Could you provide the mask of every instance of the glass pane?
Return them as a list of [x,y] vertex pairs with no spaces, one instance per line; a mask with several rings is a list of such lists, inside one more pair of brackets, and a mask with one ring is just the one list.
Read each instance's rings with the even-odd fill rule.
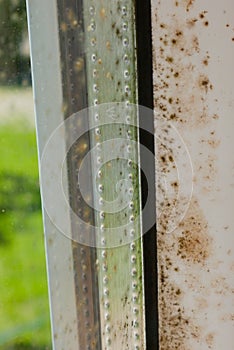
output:
[[2,0],[0,4],[0,287],[0,350],[21,349],[51,349],[51,344],[48,297],[46,275],[45,257],[38,173],[36,139],[34,117],[33,98],[32,94],[28,37],[26,15],[26,9],[24,1]]

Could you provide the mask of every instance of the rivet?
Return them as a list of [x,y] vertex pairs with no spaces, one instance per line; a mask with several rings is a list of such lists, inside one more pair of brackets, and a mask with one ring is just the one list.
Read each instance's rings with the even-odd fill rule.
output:
[[103,192],[104,188],[104,187],[101,183],[98,187],[99,192]]
[[136,230],[132,229],[130,231],[130,236],[133,237],[135,236],[135,231]]
[[90,40],[91,46],[95,46],[96,44],[96,38],[92,37],[94,38],[90,38],[92,39]]
[[134,333],[134,337],[137,341],[139,338],[139,334],[138,333]]
[[104,238],[102,238],[101,241],[102,246],[106,246],[106,239]]
[[102,221],[105,217],[105,212],[101,211],[100,214],[100,218]]
[[108,267],[107,264],[103,264],[102,268],[103,270],[103,271],[107,272],[108,271]]
[[112,339],[108,338],[106,340],[107,345],[110,345],[111,344],[111,340]]
[[105,315],[105,319],[107,322],[110,318],[110,315],[111,314],[107,313]]
[[130,138],[131,138],[132,134],[132,132],[133,131],[129,130],[127,132],[127,137]]
[[97,58],[96,54],[92,54],[91,57],[92,62],[96,62]]
[[107,257],[107,253],[104,249],[102,252],[102,258],[106,258]]
[[132,299],[132,300],[135,304],[138,300],[138,295],[137,294],[133,294]]
[[127,54],[126,53],[123,57],[123,60],[125,64],[129,64],[130,62],[129,58]]
[[125,32],[128,28],[128,25],[125,21],[122,25],[122,28]]
[[107,309],[111,308],[110,307],[110,305],[109,301],[105,301],[104,303],[104,307]]
[[109,289],[107,288],[105,288],[103,293],[104,293],[105,296],[109,296]]
[[101,157],[99,157],[101,156],[97,157],[97,162],[98,164],[102,164],[103,161]]
[[89,11],[89,12],[91,16],[95,15],[95,7],[94,6],[90,6]]
[[122,13],[125,17],[127,14],[127,10],[126,6],[122,6]]
[[97,84],[94,84],[93,87],[93,91],[97,93],[98,91],[99,93],[99,90]]
[[134,190],[133,190],[132,186],[130,189],[129,187],[128,193],[131,195],[133,195]]
[[131,145],[128,145],[127,148],[127,152],[130,153],[131,153],[132,149]]
[[124,78],[127,79],[130,77],[130,74],[128,70],[125,70],[124,73]]
[[106,328],[106,333],[110,333],[111,330],[109,325],[107,325]]
[[122,44],[123,42],[123,46],[126,47],[129,45],[129,41],[128,38],[124,38]]
[[100,128],[96,128],[95,131],[96,136],[97,135],[101,135],[101,131]]
[[126,116],[126,123],[129,124],[131,123],[131,117],[130,116]]
[[104,276],[103,279],[103,283],[106,284],[108,283],[108,276]]

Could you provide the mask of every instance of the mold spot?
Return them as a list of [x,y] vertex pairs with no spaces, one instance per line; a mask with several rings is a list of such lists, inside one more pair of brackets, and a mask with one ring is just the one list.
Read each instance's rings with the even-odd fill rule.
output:
[[213,347],[214,343],[214,335],[213,333],[209,333],[206,337],[205,339],[207,344],[210,349]]
[[187,23],[187,27],[190,29],[193,28],[198,20],[195,18],[190,18],[192,19],[188,19],[186,23]]
[[205,58],[202,63],[206,66],[208,66],[208,62],[209,63],[207,58]]
[[186,11],[189,12],[193,5],[195,1],[196,0],[183,0],[182,3],[185,7]]
[[169,56],[167,58],[166,56],[166,61],[170,63],[173,63],[174,60],[173,57]]
[[207,93],[209,88],[213,89],[212,88],[212,84],[211,86],[209,79],[206,75],[200,75],[198,80],[198,84],[201,89],[205,90],[206,94]]
[[188,211],[183,221],[179,224],[180,233],[178,237],[178,248],[177,255],[191,263],[196,263],[204,265],[204,264],[211,254],[212,250],[212,239],[208,232],[208,225],[206,220],[198,204],[197,200],[193,199],[191,203]]

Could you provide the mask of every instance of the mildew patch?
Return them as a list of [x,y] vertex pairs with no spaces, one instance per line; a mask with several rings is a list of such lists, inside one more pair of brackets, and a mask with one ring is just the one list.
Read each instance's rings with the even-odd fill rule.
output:
[[[157,212],[161,214],[157,216],[159,289],[159,319],[160,349],[216,349],[218,334],[217,329],[209,324],[213,313],[218,323],[218,316],[213,311],[223,295],[230,299],[231,292],[230,281],[222,280],[216,269],[222,270],[223,261],[218,265],[217,253],[219,249],[216,244],[218,228],[213,224],[212,212],[218,191],[216,183],[219,173],[217,168],[219,151],[222,146],[218,127],[220,118],[218,106],[220,96],[217,92],[218,85],[215,74],[211,74],[214,62],[214,54],[210,45],[204,45],[204,39],[209,37],[213,22],[212,17],[208,11],[194,1],[176,1],[167,0],[154,7],[153,20],[154,80],[154,95],[155,109],[158,113],[156,118],[160,121],[169,121],[171,125],[176,127],[182,135],[190,152],[194,171],[193,183],[194,187],[194,194],[187,211],[183,219],[171,234],[167,234],[170,223],[175,221],[181,214],[181,204],[185,199],[177,197],[182,183],[180,178],[176,178],[177,166],[174,153],[177,145],[174,139],[170,144],[168,135],[165,135],[168,147],[166,149],[156,141],[157,167]],[[169,154],[173,160],[169,162]],[[220,309],[219,314],[224,314]]]
[[167,350],[182,349],[187,350],[189,347],[189,342],[191,337],[195,339],[199,338],[201,334],[201,330],[199,326],[188,312],[183,304],[183,300],[185,296],[186,290],[185,285],[178,284],[176,274],[181,275],[181,269],[184,264],[189,265],[197,265],[204,266],[212,253],[212,240],[208,231],[208,224],[196,199],[193,198],[187,213],[184,219],[176,230],[171,234],[166,234],[166,219],[169,214],[165,212],[159,219],[158,224],[158,249],[159,297],[159,308],[160,338],[160,350]]
[[197,200],[193,199],[190,204],[188,211],[184,219],[180,224],[178,230],[178,246],[177,255],[181,258],[186,260],[190,263],[196,263],[204,265],[212,252],[212,239],[208,232],[208,224],[201,209],[200,208]]
[[[190,128],[199,127],[203,127],[209,123],[212,119],[209,109],[208,98],[212,98],[213,84],[207,74],[207,68],[209,64],[210,56],[208,51],[201,50],[199,40],[199,30],[195,29],[204,25],[208,25],[207,14],[207,10],[193,16],[188,13],[181,17],[180,8],[181,2],[178,7],[167,20],[162,21],[157,24],[157,32],[159,36],[155,36],[154,40],[157,50],[154,54],[156,58],[154,62],[155,82],[154,90],[155,92],[155,106],[160,116],[167,120],[171,120],[175,121],[179,124]],[[193,6],[193,1],[183,1],[182,5],[189,9]],[[173,99],[169,104],[167,96],[173,96]]]

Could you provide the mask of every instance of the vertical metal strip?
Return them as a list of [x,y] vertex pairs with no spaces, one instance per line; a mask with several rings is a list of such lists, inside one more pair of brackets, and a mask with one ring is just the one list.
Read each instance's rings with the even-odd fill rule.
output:
[[[63,109],[65,119],[87,107],[88,103],[87,98],[86,63],[84,41],[83,1],[68,1],[58,0],[58,9],[61,68],[63,87]],[[72,229],[74,238],[73,245],[73,251],[74,275],[76,287],[76,305],[78,324],[79,344],[81,349],[101,349],[99,333],[99,312],[98,289],[96,267],[96,254],[95,247],[91,247],[75,242],[76,232],[81,229],[72,221]],[[85,201],[80,192],[78,184],[78,170],[82,161],[90,150],[89,134],[86,132],[74,143],[69,151],[67,160],[68,164],[69,201],[73,212],[83,220],[93,225],[94,221],[93,210]],[[89,174],[86,178],[87,186],[91,198],[92,196],[92,181],[91,166],[89,163]],[[80,128],[88,130],[89,126],[88,120],[84,117],[81,121]],[[73,128],[75,133],[77,129],[76,120],[74,120]],[[80,234],[88,235],[91,233],[85,231]]]
[[[141,210],[139,183],[140,174],[137,168],[139,161],[138,148],[131,149],[127,140],[138,140],[138,133],[137,129],[127,124],[134,122],[136,126],[138,117],[136,112],[126,116],[125,122],[119,125],[111,122],[111,117],[108,125],[100,126],[105,120],[98,106],[104,103],[122,102],[126,105],[125,114],[129,103],[137,103],[137,65],[135,53],[135,3],[129,0],[116,2],[108,1],[96,2],[92,0],[85,2],[84,6],[86,35],[88,88],[89,105],[97,106],[97,112],[90,115],[90,124],[94,129],[94,133],[91,137],[92,147],[97,146],[93,158],[93,162],[101,163],[115,147],[115,139],[124,138],[125,160],[118,157],[104,164],[99,173],[95,174],[93,186],[97,188],[99,193],[94,200],[95,205],[102,204],[104,200],[111,200],[111,196],[119,196],[115,186],[122,180],[127,179],[131,181],[131,186],[123,197],[127,204],[126,208],[122,211],[110,214],[103,209],[96,214],[97,234],[99,246],[98,250],[99,284],[101,326],[102,345],[103,349],[118,349],[122,348],[145,349],[145,338],[144,307],[142,277],[143,272],[142,259],[142,239],[137,237],[141,236],[142,227],[134,222]],[[118,227],[117,240],[113,241],[108,232],[108,228]],[[132,222],[131,232],[125,232],[123,226],[127,222]],[[106,150],[104,142],[112,139],[112,148]],[[132,242],[124,245],[124,236],[131,236]],[[132,202],[128,200],[130,192],[134,194]],[[109,114],[116,113],[111,104]]]
[[[141,180],[142,204],[142,208],[144,208],[145,203],[150,200],[150,204],[147,211],[142,211],[142,218],[144,237],[143,235],[144,277],[144,289],[145,307],[146,329],[146,349],[158,349],[159,344],[158,333],[158,291],[157,250],[156,219],[155,165],[142,151],[141,158],[141,169],[148,169],[147,174],[147,178],[142,173]],[[136,0],[136,37],[137,47],[138,101],[139,105],[147,107],[147,111],[143,108],[140,109],[139,117],[140,137],[140,144],[145,147],[155,156],[154,104],[153,101],[153,65],[152,42],[151,0]],[[153,226],[148,229],[146,227],[148,222],[152,222]]]
[[[44,149],[49,139],[54,131],[63,120],[63,108],[62,85],[60,65],[60,53],[58,36],[57,9],[56,1],[41,0],[39,3],[37,0],[31,0],[27,2],[27,11],[29,27],[31,58],[33,81],[34,98],[36,114],[37,142],[38,142],[39,160],[41,160]],[[52,330],[53,349],[80,349],[77,331],[78,325],[76,307],[76,294],[74,278],[73,255],[72,242],[60,233],[55,224],[57,218],[52,222],[44,206],[44,201],[42,196],[47,264]],[[69,229],[70,226],[70,217],[66,213],[62,205],[55,203],[57,211],[57,217],[62,216],[65,224]],[[62,153],[66,147],[65,140],[62,137],[56,151]],[[42,194],[49,189],[41,188]],[[68,186],[63,190],[68,193]]]

